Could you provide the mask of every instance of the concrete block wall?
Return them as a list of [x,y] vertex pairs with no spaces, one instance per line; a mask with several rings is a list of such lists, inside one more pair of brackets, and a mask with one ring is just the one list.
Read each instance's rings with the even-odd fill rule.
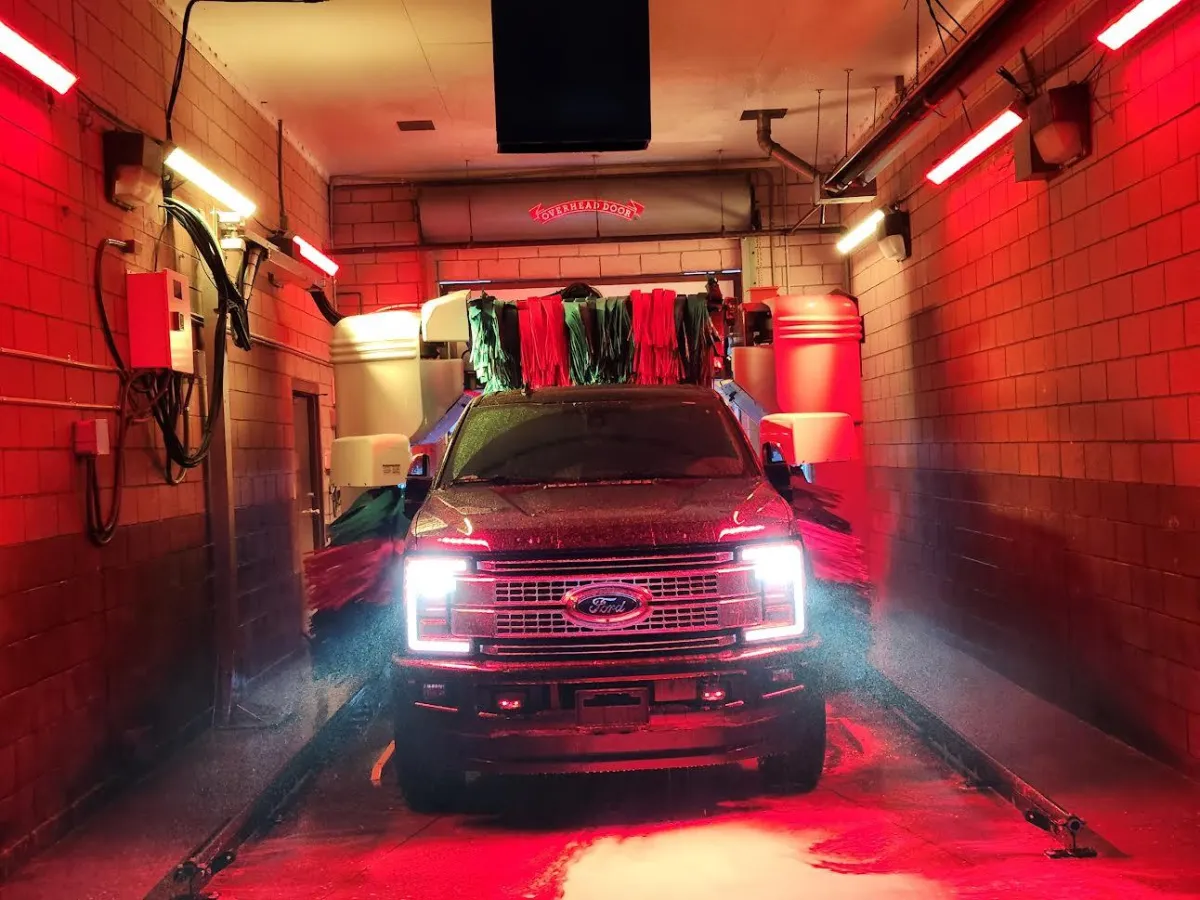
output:
[[[182,235],[164,234],[158,208],[126,213],[103,200],[101,133],[112,126],[97,106],[161,139],[165,101],[179,41],[178,29],[151,0],[9,0],[0,3],[0,18],[80,75],[79,88],[50,102],[45,88],[11,65],[0,66],[0,868],[62,832],[126,759],[172,739],[211,708],[214,677],[214,604],[206,490],[201,469],[175,488],[163,483],[160,443],[147,424],[135,427],[130,440],[120,529],[109,547],[95,548],[84,535],[83,469],[71,452],[71,423],[82,418],[112,417],[118,379],[99,330],[91,277],[96,244],[104,237],[137,238],[142,248],[134,259],[108,254],[101,285],[120,349],[127,355],[124,272],[169,264],[188,275],[196,291],[195,309],[211,310],[213,296]],[[289,520],[293,490],[290,460],[292,378],[305,379],[323,390],[323,424],[330,427],[327,328],[305,295],[271,290],[262,278],[252,301],[252,329],[273,343],[248,353],[231,349],[228,376],[240,567],[258,561],[243,581],[238,658],[243,679],[265,669],[299,643],[301,611]],[[189,54],[176,120],[176,140],[256,200],[264,223],[276,220],[275,129],[202,53]],[[328,241],[326,180],[302,152],[285,147],[286,200],[293,227],[320,243]],[[182,198],[200,207],[207,200],[184,187]],[[101,481],[112,485],[111,460],[101,466]]]
[[[339,277],[339,310],[351,314],[393,306],[412,307],[435,295],[438,281],[467,280],[550,282],[663,275],[736,268],[742,266],[741,243],[735,238],[541,245],[461,249],[420,248],[415,195],[411,186],[395,184],[336,185],[332,192],[332,213],[335,248],[355,248],[339,257],[344,268]],[[789,236],[755,237],[759,284],[775,284],[794,293],[820,293],[845,286],[845,263],[834,249],[835,235],[799,231]],[[794,226],[810,207],[811,186],[786,172],[755,175],[755,189],[765,225]]]
[[[968,135],[956,99],[917,144],[881,175],[881,201],[909,196],[915,254],[904,264],[888,262],[869,246],[854,256],[852,285],[867,318],[863,365],[873,509],[871,556],[886,610],[917,615],[1001,671],[1146,748],[1189,768],[1200,764],[1200,174],[1200,10],[1187,6],[1098,64],[1093,108],[1095,153],[1049,182],[1016,183],[1009,142],[938,189],[924,182],[924,173]],[[1087,44],[1090,48],[1050,83],[1084,78],[1098,58],[1093,35],[1128,3],[1053,3],[1024,38],[1037,71],[1046,71]],[[978,87],[967,99],[974,106],[988,96]]]
[[668,275],[676,275],[686,271],[706,271],[740,267],[740,248],[736,239],[704,239],[694,240],[618,242],[590,244],[572,244],[431,251],[436,277],[442,281],[490,278],[499,281],[546,281],[564,284],[601,278],[617,278]]
[[[775,168],[756,171],[753,176],[754,190],[764,228],[788,230],[789,234],[767,235],[754,238],[757,284],[777,286],[782,294],[822,294],[847,287],[846,259],[836,250],[837,233],[819,233],[814,230],[823,220],[819,210],[813,210],[814,185],[788,169]],[[836,227],[841,221],[846,207],[830,206],[825,209],[824,223]]]

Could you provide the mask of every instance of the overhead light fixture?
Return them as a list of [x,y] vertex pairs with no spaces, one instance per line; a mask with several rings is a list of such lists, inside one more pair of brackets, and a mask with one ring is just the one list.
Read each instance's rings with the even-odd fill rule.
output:
[[837,250],[844,255],[848,254],[862,244],[877,231],[885,216],[884,210],[876,209],[861,223],[846,234],[836,245]]
[[0,52],[62,96],[78,81],[77,76],[0,21]]
[[255,203],[235,189],[222,179],[179,147],[174,147],[163,162],[167,168],[189,181],[218,201],[227,209],[237,214],[244,219],[253,215],[257,208]]
[[294,244],[301,257],[318,269],[330,277],[335,277],[340,268],[339,264],[324,254],[314,246],[297,234],[293,238]]
[[1098,36],[1098,41],[1105,46],[1114,50],[1121,47],[1172,9],[1180,4],[1183,0],[1143,0],[1130,9],[1114,22]]
[[978,158],[1022,124],[1024,116],[1011,107],[990,122],[934,167],[926,176],[930,182],[940,185]]

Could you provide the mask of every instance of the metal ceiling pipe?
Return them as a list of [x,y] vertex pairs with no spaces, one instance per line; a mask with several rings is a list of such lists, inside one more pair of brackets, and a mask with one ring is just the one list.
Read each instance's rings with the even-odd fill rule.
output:
[[654,234],[573,238],[525,239],[513,241],[464,241],[440,243],[405,243],[370,245],[352,245],[331,247],[329,252],[341,255],[376,254],[409,251],[429,251],[507,247],[529,248],[547,246],[574,245],[593,245],[617,243],[688,241],[712,239],[734,239],[803,233],[828,234],[842,234],[844,230],[843,224],[804,224],[752,230],[674,234]]
[[949,93],[957,89],[963,80],[985,64],[1022,26],[1029,15],[1045,5],[1044,0],[1000,0],[977,26],[964,36],[954,49],[901,103],[883,124],[837,166],[825,182],[826,189],[834,195],[863,180],[863,175],[890,150],[911,133]]
[[584,177],[608,178],[654,176],[668,177],[677,175],[759,171],[773,165],[770,159],[748,158],[728,159],[716,162],[710,159],[689,161],[654,163],[618,164],[603,166],[564,166],[536,168],[500,173],[482,170],[468,179],[453,173],[430,173],[405,177],[393,176],[336,175],[331,178],[332,186],[372,186],[393,185],[411,187],[444,187],[506,183],[545,182],[561,180],[574,180]]
[[770,158],[775,160],[784,166],[815,181],[821,177],[816,167],[801,158],[774,141],[771,135],[771,119],[767,112],[759,110],[756,119],[757,141],[759,146]]

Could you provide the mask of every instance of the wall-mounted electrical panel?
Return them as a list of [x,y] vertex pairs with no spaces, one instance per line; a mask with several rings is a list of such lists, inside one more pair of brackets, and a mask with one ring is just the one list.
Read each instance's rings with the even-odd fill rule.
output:
[[130,365],[136,369],[169,369],[182,374],[194,375],[193,340],[189,282],[182,274],[166,269],[153,273],[128,273],[127,278],[130,348]]

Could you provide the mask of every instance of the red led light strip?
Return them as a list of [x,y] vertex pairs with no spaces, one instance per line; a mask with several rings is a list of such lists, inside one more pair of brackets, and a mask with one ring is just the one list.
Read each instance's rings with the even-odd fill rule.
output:
[[339,264],[321,252],[314,246],[298,235],[293,238],[295,245],[302,258],[321,271],[331,277],[335,277],[339,269]]
[[1119,18],[1098,36],[1098,41],[1110,49],[1118,49],[1172,9],[1180,4],[1183,0],[1142,0]]
[[978,158],[1019,126],[1024,120],[1022,115],[1012,109],[1008,109],[990,122],[962,145],[939,163],[926,175],[927,179],[938,186],[944,183],[955,174]]
[[59,94],[64,94],[78,81],[76,76],[5,24],[0,21],[0,53],[43,82]]

